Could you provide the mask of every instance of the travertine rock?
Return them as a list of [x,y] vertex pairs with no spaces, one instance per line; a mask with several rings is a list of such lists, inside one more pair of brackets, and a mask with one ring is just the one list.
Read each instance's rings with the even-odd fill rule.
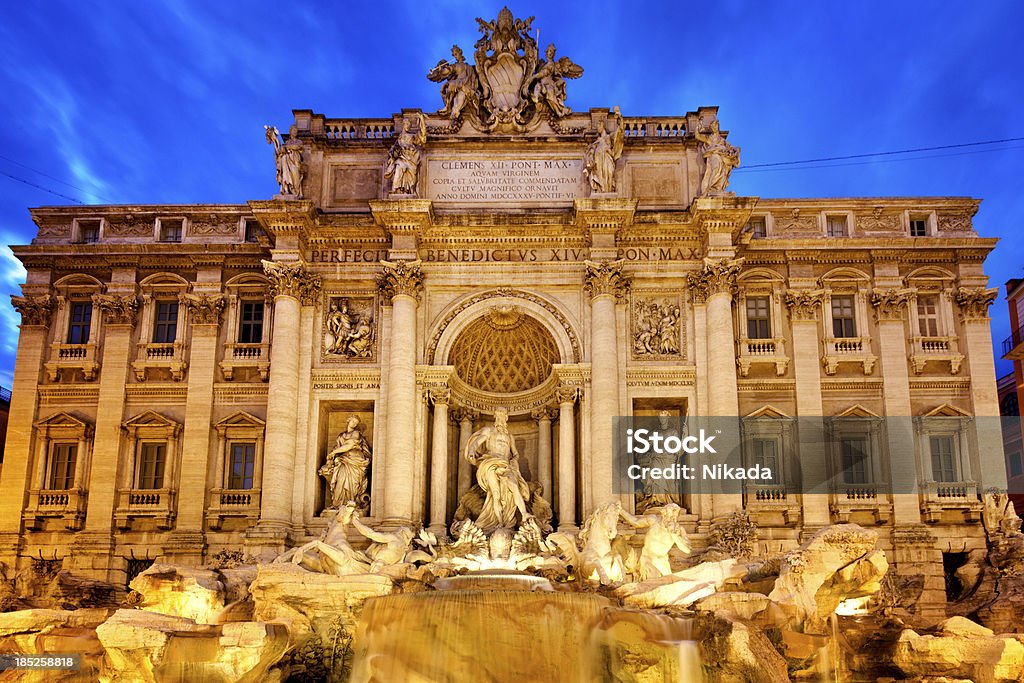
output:
[[965,678],[975,683],[1002,683],[1008,681],[1020,681],[1024,675],[1024,644],[1018,636],[996,636],[988,629],[975,625],[960,617],[954,617],[942,623],[939,635],[921,635],[911,630],[904,631],[896,644],[893,656],[894,663],[906,676]]
[[190,619],[137,610],[120,610],[95,630],[106,651],[109,665],[101,679],[105,681],[130,682],[224,681],[251,682],[279,680],[279,673],[269,671],[284,654],[288,646],[288,635],[283,625],[249,622],[232,623],[221,626],[198,624]]
[[765,595],[757,593],[733,592],[718,592],[696,602],[692,608],[698,611],[709,612],[724,616],[746,620],[751,620],[767,610],[772,604],[771,600]]
[[158,564],[154,564],[131,581],[130,586],[144,597],[140,607],[147,611],[190,619],[202,624],[216,624],[218,616],[225,607],[225,587],[218,574],[214,570]]
[[24,671],[14,674],[8,673],[3,680],[16,680],[24,682],[41,682],[95,680],[101,669],[104,653],[94,629],[112,613],[111,609],[96,608],[71,611],[44,609],[32,609],[0,614],[0,652],[14,652],[26,654],[79,654],[81,663],[80,670],[63,672],[54,670]]
[[717,683],[789,683],[787,663],[760,629],[737,621],[705,612],[698,615],[697,629],[701,634],[700,644],[707,680]]
[[664,607],[669,605],[684,606],[713,594],[729,579],[738,579],[746,573],[745,567],[738,565],[735,559],[728,559],[717,562],[706,562],[687,569],[643,582],[626,584],[615,590],[615,595],[624,601],[627,606],[646,608]]
[[854,524],[828,526],[817,533],[799,549],[784,556],[780,574],[769,597],[790,615],[792,629],[824,634],[830,616],[842,600],[871,594],[880,588],[880,581],[888,567],[884,554],[873,553],[878,534]]

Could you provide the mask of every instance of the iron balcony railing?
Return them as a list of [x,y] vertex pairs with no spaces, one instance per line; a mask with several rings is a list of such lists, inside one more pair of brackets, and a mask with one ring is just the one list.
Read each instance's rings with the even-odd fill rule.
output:
[[1008,355],[1020,344],[1024,343],[1024,325],[1016,329],[1012,334],[1003,341],[1002,346],[1003,356]]
[[4,402],[9,404],[11,401],[11,390],[4,387],[0,387],[0,402]]

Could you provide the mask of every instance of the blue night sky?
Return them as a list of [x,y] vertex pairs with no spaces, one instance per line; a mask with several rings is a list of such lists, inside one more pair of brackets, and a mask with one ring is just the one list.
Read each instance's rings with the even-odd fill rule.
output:
[[[287,130],[293,108],[308,108],[332,116],[388,116],[404,107],[440,108],[439,88],[424,75],[457,42],[469,53],[478,35],[474,16],[494,18],[502,3],[353,2],[339,3],[111,2],[10,3],[0,24],[0,114],[4,120],[0,164],[0,385],[10,387],[18,319],[8,302],[25,275],[6,245],[27,243],[36,232],[26,208],[72,202],[8,177],[14,176],[85,203],[234,203],[275,194],[272,150],[263,139],[265,122]],[[949,3],[931,2],[705,3],[518,3],[510,6],[516,16],[535,15],[542,45],[552,42],[587,71],[581,80],[569,82],[569,105],[578,110],[619,105],[625,115],[677,115],[702,105],[720,105],[720,118],[747,164],[808,159],[1024,136],[1020,40],[1024,4],[1012,2]],[[734,172],[731,189],[742,195],[781,197],[967,195],[985,199],[974,223],[982,235],[1002,238],[986,266],[993,287],[1024,274],[1019,219],[1023,214],[1024,142],[811,168]],[[992,308],[996,345],[1010,332],[1003,299]]]

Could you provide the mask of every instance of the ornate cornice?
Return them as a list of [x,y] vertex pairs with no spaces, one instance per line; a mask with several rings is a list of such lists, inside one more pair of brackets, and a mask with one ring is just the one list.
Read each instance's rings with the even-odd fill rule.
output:
[[51,295],[42,295],[40,296],[11,296],[12,305],[22,316],[22,326],[49,326],[51,314],[57,301]]
[[313,305],[318,297],[321,285],[321,280],[319,276],[308,271],[302,263],[285,263],[262,260],[263,269],[270,282],[270,297],[287,296],[299,299],[302,305]]
[[816,321],[825,295],[824,290],[789,290],[785,293],[784,300],[790,312],[791,319],[795,321]]
[[698,272],[687,274],[687,280],[695,302],[702,303],[715,294],[726,293],[732,294],[736,288],[737,278],[744,262],[744,258],[730,259],[716,259],[705,257],[701,268]]
[[118,295],[98,294],[93,296],[93,302],[106,317],[107,325],[134,325],[139,306],[138,298],[134,294],[124,295]]
[[871,302],[875,309],[879,321],[902,321],[905,310],[913,293],[910,289],[875,289],[871,296]]
[[413,261],[401,260],[392,262],[383,260],[379,261],[383,268],[382,273],[378,275],[377,280],[378,286],[384,295],[391,299],[401,295],[409,296],[418,299],[423,287],[422,261],[418,259]]
[[964,320],[983,320],[988,319],[988,309],[994,302],[998,295],[998,289],[981,287],[975,288],[960,287],[956,294],[956,301],[961,310],[961,314]]
[[193,317],[193,324],[200,325],[219,325],[221,316],[226,303],[225,296],[218,294],[211,295],[203,294],[181,294],[179,300],[191,313]]
[[619,300],[624,299],[630,287],[630,279],[621,272],[625,260],[620,260],[604,262],[584,261],[586,269],[584,277],[584,289],[594,298],[605,295],[610,295]]

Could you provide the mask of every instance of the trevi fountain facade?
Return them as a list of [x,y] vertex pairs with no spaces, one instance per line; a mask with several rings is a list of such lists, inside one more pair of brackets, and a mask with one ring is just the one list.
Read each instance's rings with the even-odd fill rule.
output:
[[[502,9],[471,50],[455,46],[427,75],[440,87],[440,110],[412,109],[381,119],[332,118],[298,109],[286,135],[267,126],[281,194],[240,204],[43,207],[31,210],[39,232],[31,244],[12,248],[29,272],[15,306],[22,317],[6,453],[0,474],[1,652],[76,656],[78,670],[8,670],[10,680],[207,681],[964,681],[1023,681],[1024,542],[1007,493],[1001,441],[982,421],[999,414],[988,310],[995,296],[982,267],[996,240],[980,236],[971,223],[980,201],[961,197],[774,199],[738,196],[727,187],[741,154],[711,106],[675,116],[637,117],[616,108],[573,112],[565,94],[584,68],[534,39],[533,23]],[[774,473],[730,488],[708,480],[643,480],[623,489],[615,416],[664,426],[679,437],[705,417],[747,421],[735,449],[742,463]],[[832,438],[808,449],[797,433],[817,420]]]

